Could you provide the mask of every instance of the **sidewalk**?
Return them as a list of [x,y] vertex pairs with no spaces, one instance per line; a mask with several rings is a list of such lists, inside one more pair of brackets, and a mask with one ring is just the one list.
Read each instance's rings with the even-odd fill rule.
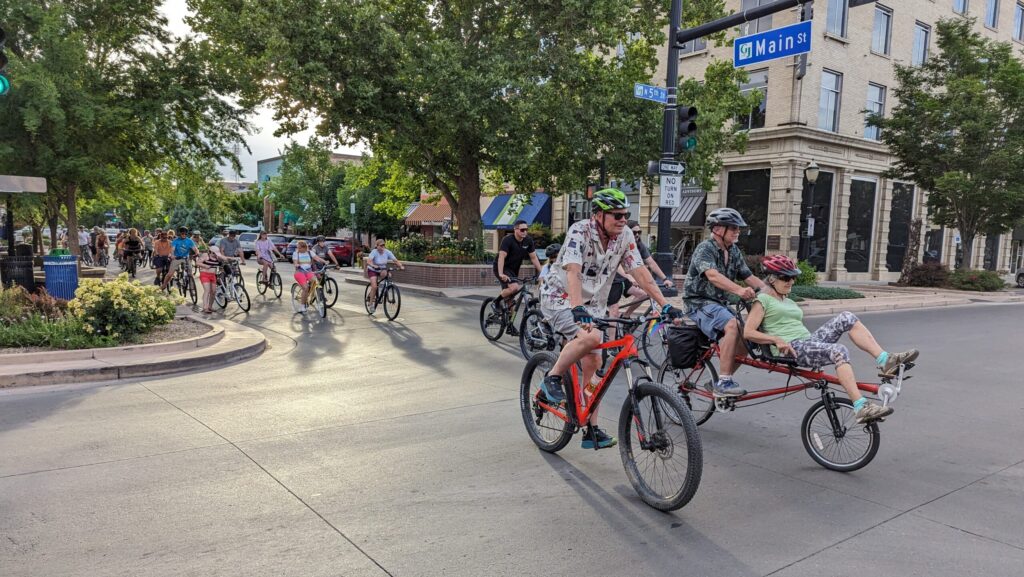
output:
[[266,349],[266,339],[260,332],[231,321],[208,319],[193,315],[186,315],[191,320],[211,326],[212,331],[197,337],[170,342],[99,349],[42,352],[0,355],[0,388],[26,386],[113,381],[208,370],[259,356]]

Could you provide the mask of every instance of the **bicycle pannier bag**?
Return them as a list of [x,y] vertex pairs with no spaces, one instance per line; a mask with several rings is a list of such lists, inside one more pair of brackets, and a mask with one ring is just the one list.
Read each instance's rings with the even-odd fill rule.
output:
[[695,323],[685,320],[681,326],[671,326],[667,328],[666,336],[670,361],[673,367],[683,369],[691,368],[695,366],[700,355],[701,343],[703,339],[703,334]]

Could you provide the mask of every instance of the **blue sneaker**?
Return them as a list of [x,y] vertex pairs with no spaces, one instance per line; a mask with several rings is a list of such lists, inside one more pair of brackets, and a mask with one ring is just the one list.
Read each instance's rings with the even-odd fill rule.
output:
[[617,444],[617,439],[609,435],[599,428],[595,426],[585,432],[583,438],[581,446],[584,449],[600,449],[612,447]]
[[720,397],[737,397],[745,395],[747,391],[739,386],[736,382],[732,380],[724,381],[720,379],[715,384],[713,388],[714,395]]
[[566,400],[563,389],[562,382],[562,377],[557,375],[547,375],[542,382],[540,387],[541,391],[547,399],[549,403],[558,405],[564,403]]

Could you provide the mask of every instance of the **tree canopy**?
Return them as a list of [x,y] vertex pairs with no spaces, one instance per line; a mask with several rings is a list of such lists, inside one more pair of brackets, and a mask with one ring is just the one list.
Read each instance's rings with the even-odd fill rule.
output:
[[338,191],[345,179],[346,165],[334,164],[327,140],[312,138],[306,146],[295,143],[286,146],[279,173],[264,184],[265,192],[277,206],[299,216],[301,220],[298,224],[300,229],[313,231],[319,234],[334,235],[341,223],[339,209]]
[[1009,43],[991,41],[975,31],[973,19],[939,20],[936,26],[939,52],[920,67],[896,66],[897,86],[893,92],[898,101],[889,118],[871,115],[869,122],[882,128],[882,140],[897,158],[891,175],[910,180],[928,192],[929,216],[934,223],[958,229],[964,241],[963,266],[971,266],[974,238],[979,235],[1005,232],[1024,216],[1024,103],[1024,67]]
[[[218,59],[231,74],[248,81],[243,94],[246,103],[270,102],[285,132],[293,132],[316,120],[319,134],[345,141],[361,141],[439,191],[455,209],[461,237],[475,237],[480,231],[481,175],[512,184],[521,192],[543,188],[552,193],[582,189],[602,156],[613,175],[633,180],[645,175],[646,161],[657,157],[661,140],[661,111],[656,105],[633,98],[633,83],[649,82],[656,66],[656,47],[665,43],[666,3],[660,0],[565,2],[462,0],[435,2],[416,0],[366,0],[358,2],[308,2],[304,0],[188,0],[196,15],[189,23],[218,46]],[[751,107],[731,98],[705,101],[707,118],[731,118]],[[704,21],[722,14],[722,0],[697,0],[687,3],[687,21]],[[705,139],[710,144],[697,154],[712,159],[722,152],[712,145],[734,146],[743,138]],[[715,69],[736,94],[742,71]]]

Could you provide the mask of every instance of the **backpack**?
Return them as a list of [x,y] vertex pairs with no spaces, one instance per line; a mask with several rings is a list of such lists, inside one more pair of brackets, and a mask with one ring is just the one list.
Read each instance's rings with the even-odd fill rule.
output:
[[708,340],[696,323],[688,319],[684,319],[682,324],[678,326],[671,325],[667,327],[666,339],[668,348],[668,355],[669,361],[674,368],[687,369],[695,366],[702,352],[708,345]]

